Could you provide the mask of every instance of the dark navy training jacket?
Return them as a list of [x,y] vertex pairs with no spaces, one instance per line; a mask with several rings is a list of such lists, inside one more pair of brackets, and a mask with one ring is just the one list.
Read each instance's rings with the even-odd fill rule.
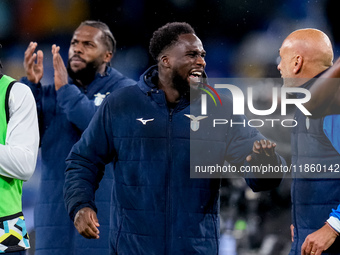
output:
[[[108,254],[109,221],[106,217],[109,213],[110,197],[110,191],[112,183],[112,170],[107,172],[103,178],[101,187],[97,193],[96,201],[100,211],[99,218],[101,222],[101,240],[88,240],[80,236],[69,217],[66,211],[63,198],[63,191],[65,166],[65,160],[73,145],[77,142],[104,98],[117,89],[126,86],[136,84],[133,80],[129,79],[113,68],[108,67],[104,75],[97,74],[94,80],[85,88],[78,87],[71,81],[56,92],[54,84],[50,85],[33,84],[28,81],[26,77],[21,80],[31,88],[36,100],[40,128],[41,150],[41,177],[39,189],[39,195],[34,209],[35,245],[35,255],[44,255],[61,254],[65,255],[90,254]],[[107,168],[113,168],[111,163]]]
[[[96,209],[93,192],[106,163],[115,162],[111,212],[111,254],[127,255],[142,254],[148,255],[171,254],[218,254],[219,240],[219,200],[220,178],[190,178],[190,168],[196,165],[222,165],[225,160],[234,165],[243,165],[246,157],[251,153],[254,141],[264,138],[256,129],[237,125],[232,128],[228,125],[211,126],[217,112],[217,108],[212,101],[208,103],[209,114],[207,118],[200,120],[198,131],[190,130],[192,120],[188,115],[201,116],[201,101],[199,96],[191,102],[183,96],[180,101],[174,108],[168,107],[164,92],[156,87],[158,75],[157,68],[153,66],[142,75],[137,85],[121,89],[110,95],[100,108],[80,140],[73,148],[67,160],[67,167],[64,190],[65,203],[71,218],[81,208],[86,206]],[[244,116],[232,116],[232,100],[223,96],[223,110],[219,109],[225,118],[241,122],[245,120]],[[272,188],[280,183],[280,179],[274,181],[262,180],[253,180],[249,181],[253,189],[260,190]],[[278,157],[280,164],[282,159]]]
[[[305,239],[308,235],[321,228],[325,223],[333,209],[336,209],[340,202],[340,156],[324,133],[323,128],[324,118],[313,119],[305,116],[300,110],[297,110],[294,117],[298,124],[292,131],[291,139],[292,151],[292,162],[294,171],[292,173],[293,179],[291,189],[292,211],[292,220],[294,227],[294,241],[289,255],[301,255],[301,247]],[[334,244],[326,251],[321,254],[340,254],[340,243],[337,237]],[[302,85],[301,88],[310,89],[316,79],[313,79]]]

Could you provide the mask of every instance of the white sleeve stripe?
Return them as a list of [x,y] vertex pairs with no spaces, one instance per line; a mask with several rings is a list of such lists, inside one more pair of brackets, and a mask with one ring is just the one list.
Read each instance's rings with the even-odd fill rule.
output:
[[331,216],[327,221],[331,226],[332,227],[339,233],[340,233],[340,220],[337,218],[333,216]]

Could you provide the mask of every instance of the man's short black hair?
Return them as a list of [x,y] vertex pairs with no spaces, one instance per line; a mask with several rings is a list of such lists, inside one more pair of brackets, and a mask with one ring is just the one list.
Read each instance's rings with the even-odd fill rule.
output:
[[150,53],[153,58],[158,62],[158,58],[161,52],[174,44],[178,41],[178,37],[183,34],[195,34],[195,32],[193,28],[188,23],[182,22],[171,22],[173,23],[168,23],[155,31],[150,41],[149,50]]
[[100,21],[88,20],[86,20],[81,23],[77,29],[83,26],[88,26],[96,28],[102,31],[103,34],[102,39],[105,46],[107,47],[108,51],[112,51],[113,56],[116,50],[116,41],[113,35],[108,26],[104,23]]

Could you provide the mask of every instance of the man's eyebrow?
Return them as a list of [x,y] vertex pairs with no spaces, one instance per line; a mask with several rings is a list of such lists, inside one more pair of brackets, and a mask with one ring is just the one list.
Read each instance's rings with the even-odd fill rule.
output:
[[187,53],[191,53],[202,54],[206,54],[206,51],[205,50],[201,51],[197,49],[193,50],[188,50]]

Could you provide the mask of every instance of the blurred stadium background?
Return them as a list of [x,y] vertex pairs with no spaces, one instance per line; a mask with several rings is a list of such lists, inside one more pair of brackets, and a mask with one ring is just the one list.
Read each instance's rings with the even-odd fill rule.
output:
[[[60,46],[62,56],[66,61],[69,44],[73,31],[83,20],[90,19],[101,20],[109,25],[118,43],[117,52],[112,63],[114,67],[132,78],[137,79],[142,72],[153,63],[148,53],[148,44],[154,30],[168,22],[175,21],[185,21],[191,24],[202,41],[207,52],[207,72],[209,77],[268,78],[281,78],[277,70],[278,58],[278,51],[283,40],[293,30],[307,27],[320,29],[328,34],[333,42],[335,59],[340,56],[340,30],[337,18],[340,2],[336,0],[214,0],[209,1],[197,0],[118,0],[114,1],[96,0],[0,0],[0,42],[2,46],[0,57],[3,64],[3,72],[17,79],[24,76],[23,61],[25,50],[30,41],[36,41],[44,52],[44,64],[45,72],[42,84],[50,84],[53,80],[53,71],[51,55],[51,45],[55,43]],[[288,177],[277,190],[255,194],[247,189],[242,179],[234,179],[224,180],[224,187],[221,191],[221,255],[247,255],[251,254],[268,255],[288,254],[290,243],[290,189],[290,181]],[[33,208],[39,186],[40,161],[33,177],[24,185],[23,202],[29,230],[34,237],[33,220]],[[285,129],[279,132],[273,128],[260,130],[269,137],[279,143],[280,151],[289,163],[290,152],[289,145],[289,130]],[[34,248],[29,253],[33,254]]]

